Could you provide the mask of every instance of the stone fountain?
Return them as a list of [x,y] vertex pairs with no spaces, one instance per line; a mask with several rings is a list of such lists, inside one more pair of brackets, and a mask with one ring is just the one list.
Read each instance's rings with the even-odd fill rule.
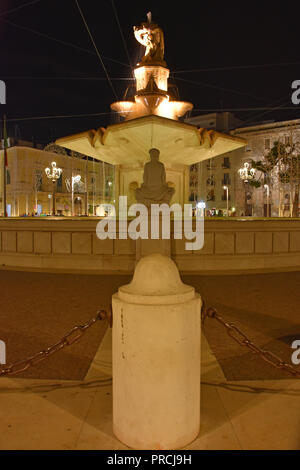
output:
[[189,190],[189,166],[245,146],[245,140],[214,131],[196,127],[179,120],[194,107],[191,103],[177,100],[172,87],[168,85],[169,70],[164,59],[164,35],[162,29],[153,21],[148,13],[148,21],[143,23],[138,27],[134,27],[134,34],[138,42],[145,47],[145,54],[134,70],[135,82],[135,89],[134,96],[129,99],[112,103],[111,109],[119,114],[123,121],[105,128],[101,127],[96,130],[92,129],[78,134],[58,139],[56,143],[61,146],[111,164],[115,166],[115,194],[117,203],[119,195],[128,196],[128,202],[133,203],[138,189],[143,184],[143,173],[144,165],[149,159],[149,152],[153,147],[160,151],[160,161],[165,165],[167,186],[174,189],[171,203],[178,203],[182,205],[188,202]]

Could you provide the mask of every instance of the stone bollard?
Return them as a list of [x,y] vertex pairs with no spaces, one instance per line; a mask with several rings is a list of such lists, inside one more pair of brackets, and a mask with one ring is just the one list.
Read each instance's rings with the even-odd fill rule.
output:
[[141,259],[136,267],[133,279],[130,284],[121,287],[112,299],[113,313],[113,423],[114,433],[121,442],[134,449],[176,449],[184,447],[198,436],[200,425],[200,363],[201,299],[193,288],[182,283],[177,267],[171,259],[159,254],[153,254]]

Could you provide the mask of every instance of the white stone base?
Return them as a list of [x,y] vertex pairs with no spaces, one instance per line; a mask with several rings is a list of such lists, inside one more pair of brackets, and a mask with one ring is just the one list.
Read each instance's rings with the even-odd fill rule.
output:
[[[112,301],[113,309],[113,414],[114,432],[120,441],[135,449],[177,449],[186,446],[197,437],[200,427],[200,363],[201,297],[192,291],[191,296],[187,293],[182,294],[179,287],[178,294],[173,295],[174,301],[168,305],[164,303],[168,295],[161,295],[161,303],[157,303],[160,296],[147,295],[143,305],[142,295],[134,295],[136,303],[130,303],[121,298],[122,292],[115,294]],[[165,288],[162,275],[161,280],[161,289]],[[152,296],[156,305],[149,305]],[[190,300],[182,301],[188,295]],[[148,282],[152,282],[147,276]]]

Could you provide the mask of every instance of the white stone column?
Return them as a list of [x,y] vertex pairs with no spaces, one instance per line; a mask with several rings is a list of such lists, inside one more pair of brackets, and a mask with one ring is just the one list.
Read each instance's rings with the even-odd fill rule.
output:
[[113,298],[113,425],[115,436],[128,446],[135,449],[174,449],[184,447],[198,436],[200,424],[200,361],[201,299],[193,288],[182,283],[175,263],[168,257],[158,254],[153,254],[141,259],[137,265],[132,282],[120,288]]

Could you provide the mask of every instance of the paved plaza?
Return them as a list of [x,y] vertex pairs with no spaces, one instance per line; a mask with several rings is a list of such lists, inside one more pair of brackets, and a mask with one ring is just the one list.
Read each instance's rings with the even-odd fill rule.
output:
[[[0,379],[0,449],[127,449],[113,435],[112,422],[111,330],[103,323],[96,323],[79,342],[59,352],[44,362],[17,377]],[[278,371],[232,341],[214,320],[208,319],[203,329],[201,371],[201,431],[199,436],[187,449],[300,449],[300,380],[292,378],[283,371]],[[75,325],[84,323],[101,308],[109,306],[111,296],[119,286],[129,282],[131,275],[85,275],[28,273],[1,270],[0,274],[1,290],[0,308],[1,312],[0,337],[7,345],[7,362],[17,361],[51,345]],[[294,339],[300,339],[300,272],[225,276],[184,276],[182,280],[196,288],[208,305],[214,305],[227,320],[233,321],[252,339],[259,345],[274,352],[290,362],[292,351],[290,346]]]

